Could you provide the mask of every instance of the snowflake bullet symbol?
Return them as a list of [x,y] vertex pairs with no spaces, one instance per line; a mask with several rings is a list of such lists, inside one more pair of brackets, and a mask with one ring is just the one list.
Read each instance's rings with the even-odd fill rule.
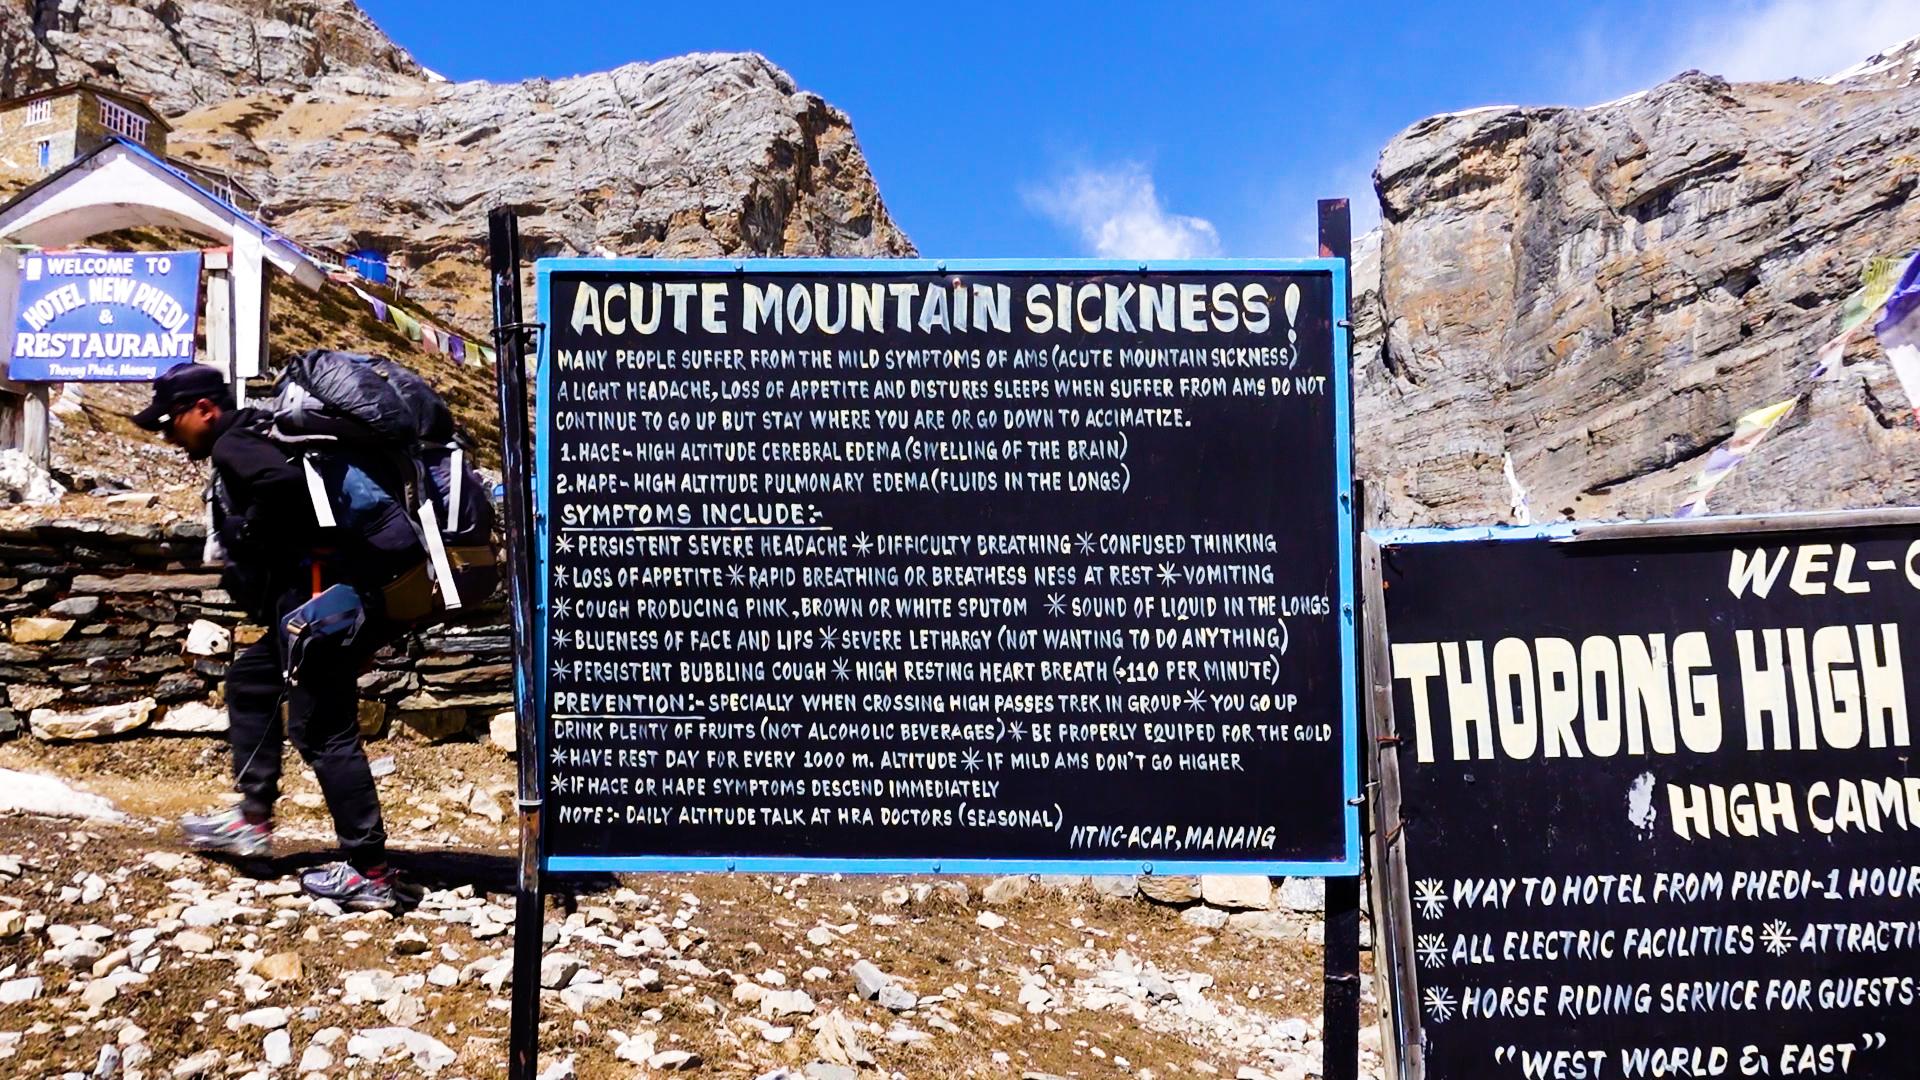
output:
[[1428,988],[1425,993],[1425,1005],[1431,1019],[1436,1023],[1444,1023],[1454,1015],[1455,999],[1451,991],[1444,988]]
[[566,680],[571,678],[571,664],[564,660],[554,661],[552,668],[552,672],[555,678],[559,680]]
[[1162,584],[1170,586],[1176,582],[1177,578],[1176,569],[1172,563],[1161,563],[1158,568],[1158,573]]
[[1046,607],[1048,614],[1052,616],[1060,616],[1065,614],[1065,607],[1063,594],[1051,593],[1047,596]]
[[1008,732],[1015,741],[1021,741],[1024,737],[1025,725],[1021,722],[1015,721],[1008,724]]
[[1094,553],[1094,538],[1092,532],[1080,532],[1076,538],[1076,544],[1081,555],[1086,555]]
[[836,641],[838,632],[835,628],[828,626],[821,627],[821,635],[823,648],[831,649],[836,647]]
[[864,532],[857,534],[853,544],[853,547],[857,554],[864,556],[870,553],[873,547],[872,543]]
[[551,756],[552,764],[557,766],[566,763],[566,751],[562,748],[555,747],[552,751]]
[[1416,949],[1422,966],[1431,969],[1443,967],[1447,959],[1447,952],[1442,934],[1419,934]]
[[569,617],[571,613],[572,603],[570,599],[564,598],[557,598],[554,603],[555,615],[559,618],[565,618]]
[[566,568],[555,563],[553,570],[554,582],[556,586],[562,586],[566,585]]
[[1768,953],[1776,957],[1785,956],[1793,947],[1793,937],[1787,924],[1780,920],[1774,920],[1766,925],[1762,930],[1760,937]]
[[1198,688],[1193,688],[1186,697],[1187,708],[1193,711],[1200,711],[1204,708],[1205,702],[1203,692]]
[[843,681],[850,679],[850,667],[845,658],[837,658],[833,661],[832,669],[835,679]]
[[968,748],[961,757],[961,763],[968,772],[974,772],[979,768],[982,758],[974,749]]
[[555,643],[564,648],[570,644],[571,635],[568,630],[562,629],[555,631]]
[[728,581],[730,585],[737,586],[744,585],[746,580],[746,576],[743,568],[737,564],[732,564],[728,570]]
[[1436,879],[1423,879],[1416,884],[1416,900],[1420,905],[1422,916],[1427,919],[1440,919],[1445,913],[1446,898],[1443,883]]
[[573,537],[563,534],[556,539],[556,550],[562,554],[571,554],[574,549],[574,542]]

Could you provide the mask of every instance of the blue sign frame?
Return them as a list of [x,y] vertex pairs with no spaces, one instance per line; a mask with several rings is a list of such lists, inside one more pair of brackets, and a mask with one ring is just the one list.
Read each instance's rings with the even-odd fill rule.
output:
[[[1160,272],[1325,273],[1331,277],[1336,465],[1333,498],[1338,526],[1338,595],[1340,635],[1344,858],[1330,861],[1202,861],[1121,859],[988,859],[628,856],[608,857],[540,856],[544,872],[562,873],[738,871],[788,873],[1166,875],[1223,874],[1348,878],[1360,872],[1355,573],[1355,528],[1352,493],[1351,388],[1347,264],[1336,258],[1287,259],[1137,260],[720,259],[691,260],[548,258],[535,261],[536,321],[545,328],[554,317],[551,285],[554,274],[613,271],[643,275],[996,273],[1001,272],[1112,273]],[[539,578],[533,633],[539,649],[534,665],[535,698],[539,703],[539,788],[545,793],[548,645],[547,617],[550,590],[547,476],[550,470],[552,355],[551,334],[541,333],[535,390],[534,463],[534,569]]]

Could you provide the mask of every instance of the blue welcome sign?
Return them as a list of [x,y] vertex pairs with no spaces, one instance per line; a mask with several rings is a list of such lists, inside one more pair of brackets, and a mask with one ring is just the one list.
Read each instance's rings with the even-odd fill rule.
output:
[[11,343],[9,376],[18,381],[146,381],[178,363],[194,360],[201,257],[198,251],[115,253],[30,253],[22,257],[18,299]]

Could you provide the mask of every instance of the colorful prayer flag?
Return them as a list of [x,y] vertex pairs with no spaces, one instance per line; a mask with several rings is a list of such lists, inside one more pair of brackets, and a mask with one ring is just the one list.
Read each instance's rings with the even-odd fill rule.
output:
[[465,365],[467,352],[464,340],[457,335],[449,334],[448,339],[448,351],[454,361],[458,364]]
[[1707,511],[1707,498],[1714,489],[1792,410],[1798,401],[1797,396],[1748,413],[1739,418],[1732,436],[1711,451],[1697,479],[1693,494],[1675,510],[1674,517],[1684,518],[1704,515]]
[[1920,413],[1920,253],[1910,259],[1885,300],[1882,313],[1874,328],[1876,336],[1884,349],[1911,407]]
[[419,342],[423,339],[423,330],[422,325],[404,312],[401,308],[395,306],[390,308],[391,319],[396,327],[412,341]]
[[388,308],[385,302],[354,285],[353,290],[371,309],[377,320],[384,322],[388,321]]

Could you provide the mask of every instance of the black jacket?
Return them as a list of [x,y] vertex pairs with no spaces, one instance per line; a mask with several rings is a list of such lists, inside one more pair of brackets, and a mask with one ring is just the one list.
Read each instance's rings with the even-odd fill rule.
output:
[[210,454],[214,469],[213,525],[228,558],[222,586],[255,618],[271,618],[280,596],[306,587],[308,560],[321,541],[303,470],[264,435],[271,418],[259,409],[242,409],[225,412],[215,425],[216,438]]

